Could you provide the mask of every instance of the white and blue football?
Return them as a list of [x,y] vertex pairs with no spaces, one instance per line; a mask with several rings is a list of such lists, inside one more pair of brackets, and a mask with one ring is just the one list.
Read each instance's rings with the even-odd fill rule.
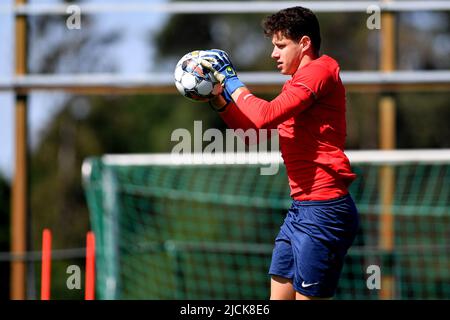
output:
[[176,88],[177,88],[181,95],[193,101],[205,102],[218,95],[223,91],[221,86],[214,77],[211,71],[201,65],[198,58],[201,57],[204,51],[197,50],[186,54],[179,60],[175,68],[174,76]]

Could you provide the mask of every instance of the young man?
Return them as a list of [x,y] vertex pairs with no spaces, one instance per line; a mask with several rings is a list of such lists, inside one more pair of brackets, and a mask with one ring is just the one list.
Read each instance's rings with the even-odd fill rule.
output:
[[348,190],[349,185],[356,178],[344,153],[346,132],[345,103],[345,90],[340,79],[338,62],[328,56],[319,54],[321,38],[318,20],[310,10],[302,7],[295,7],[282,10],[266,18],[264,22],[264,33],[271,38],[274,48],[271,56],[276,61],[278,70],[283,74],[292,76],[284,85],[282,91],[276,98],[269,102],[254,96],[238,78],[227,54],[220,50],[211,50],[203,57],[202,64],[213,71],[216,78],[223,84],[224,93],[209,102],[218,112],[230,128],[278,128],[281,152],[287,171],[293,201],[275,242],[269,273],[271,277],[271,299],[302,299],[331,298],[335,293],[345,256],[355,237],[358,225],[358,213]]

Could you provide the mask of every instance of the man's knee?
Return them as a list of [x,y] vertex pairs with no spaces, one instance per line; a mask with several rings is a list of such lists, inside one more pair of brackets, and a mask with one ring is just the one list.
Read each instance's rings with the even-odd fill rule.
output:
[[278,276],[273,275],[271,281],[271,294],[270,299],[273,300],[294,300],[295,298],[295,291],[292,284],[292,280]]

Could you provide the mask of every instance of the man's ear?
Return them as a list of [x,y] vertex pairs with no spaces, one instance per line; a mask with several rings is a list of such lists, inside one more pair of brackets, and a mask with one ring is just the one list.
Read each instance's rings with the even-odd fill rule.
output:
[[300,42],[303,46],[303,51],[307,51],[312,48],[312,42],[309,36],[305,35],[300,40]]

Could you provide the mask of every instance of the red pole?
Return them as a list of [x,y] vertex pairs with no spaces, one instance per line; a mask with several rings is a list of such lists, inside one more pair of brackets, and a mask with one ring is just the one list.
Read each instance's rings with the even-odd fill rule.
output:
[[95,236],[93,232],[89,231],[86,237],[86,266],[85,289],[85,300],[95,300]]
[[50,300],[51,278],[51,245],[52,237],[51,232],[48,228],[43,230],[42,251],[42,259],[41,282],[41,300]]

